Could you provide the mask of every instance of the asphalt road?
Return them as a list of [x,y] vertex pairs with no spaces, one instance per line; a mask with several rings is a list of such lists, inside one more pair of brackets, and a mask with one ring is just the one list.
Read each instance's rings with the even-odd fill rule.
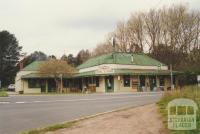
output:
[[6,98],[0,98],[0,134],[15,134],[24,131],[40,127],[43,127],[62,122],[80,118],[86,116],[118,109],[123,107],[136,106],[153,103],[159,100],[161,93],[132,93],[118,94],[120,93],[115,94],[102,94],[80,95],[60,95],[56,96],[52,95],[40,96],[26,96],[28,95],[20,96],[13,96]]

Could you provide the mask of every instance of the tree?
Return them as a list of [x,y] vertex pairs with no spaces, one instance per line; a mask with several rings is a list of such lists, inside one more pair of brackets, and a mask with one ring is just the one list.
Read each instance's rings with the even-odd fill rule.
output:
[[40,51],[35,51],[35,52],[31,54],[24,58],[26,59],[23,60],[24,66],[25,66],[33,62],[34,61],[43,61],[47,60],[47,55],[44,53]]
[[68,57],[64,54],[63,56],[62,54],[61,60],[68,61]]
[[22,47],[21,48],[18,44],[18,42],[15,36],[16,35],[11,34],[7,31],[1,31],[0,34],[0,78],[2,86],[5,86],[9,84],[14,82],[14,78],[16,74],[17,68],[16,66],[19,61],[20,54]]
[[55,55],[52,55],[48,56],[49,61],[50,60],[53,59],[57,59]]
[[74,68],[65,61],[61,60],[52,59],[47,61],[42,64],[41,65],[39,68],[39,72],[42,74],[47,74],[53,77],[55,81],[57,90],[58,92],[62,92],[62,88],[63,86],[62,81],[62,77],[65,76],[67,77],[72,75],[72,74],[76,72],[76,69]]
[[86,61],[86,60],[90,58],[90,54],[89,50],[83,50],[79,51],[79,52],[76,57],[76,66],[80,65],[81,64]]
[[76,57],[73,56],[73,54],[69,54],[67,58],[67,63],[74,67],[76,66],[76,61],[77,63]]

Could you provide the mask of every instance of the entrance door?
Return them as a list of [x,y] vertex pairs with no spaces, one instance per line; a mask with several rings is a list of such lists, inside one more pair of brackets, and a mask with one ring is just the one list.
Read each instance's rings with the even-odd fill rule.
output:
[[106,76],[105,79],[105,86],[106,92],[113,92],[114,90],[114,83],[113,76]]
[[153,91],[156,86],[156,76],[149,76],[150,88],[151,91]]
[[44,93],[46,92],[46,81],[45,80],[41,80],[41,92]]
[[49,79],[48,82],[48,92],[56,92],[56,83],[54,79]]

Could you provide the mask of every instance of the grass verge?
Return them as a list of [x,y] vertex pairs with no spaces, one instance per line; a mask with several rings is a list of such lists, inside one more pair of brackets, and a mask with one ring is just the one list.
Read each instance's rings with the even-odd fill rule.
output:
[[0,91],[0,97],[8,97],[8,95],[6,91]]
[[[157,103],[159,112],[160,112],[163,118],[163,121],[166,127],[167,127],[167,110],[166,108],[168,103],[172,100],[178,98],[186,98],[194,100],[197,104],[199,109],[200,103],[200,88],[196,86],[188,86],[180,90],[168,91],[164,93],[164,94],[160,101]],[[196,130],[186,131],[170,131],[170,134],[200,134],[200,110],[198,110],[197,113],[197,128]]]

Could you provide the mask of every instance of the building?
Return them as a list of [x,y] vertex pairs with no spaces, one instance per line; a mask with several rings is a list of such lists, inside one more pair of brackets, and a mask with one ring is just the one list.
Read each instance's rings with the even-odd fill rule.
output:
[[[178,85],[176,77],[178,73],[175,71],[171,72],[168,70],[168,66],[144,54],[139,54],[123,53],[115,52],[90,59],[84,63],[77,67],[78,71],[79,72],[70,77],[63,75],[62,79],[63,87],[63,92],[81,92],[85,91],[96,92],[126,92],[149,91],[155,91],[166,90],[170,89],[171,85],[171,79],[173,80],[173,84],[176,86]],[[46,61],[36,61],[25,67],[22,71],[18,72],[16,78],[16,92],[22,91],[25,93],[34,93],[51,92],[55,92],[56,90],[55,82],[51,75],[45,74],[39,74],[38,70],[41,63]],[[172,72],[173,77],[170,76]]]

